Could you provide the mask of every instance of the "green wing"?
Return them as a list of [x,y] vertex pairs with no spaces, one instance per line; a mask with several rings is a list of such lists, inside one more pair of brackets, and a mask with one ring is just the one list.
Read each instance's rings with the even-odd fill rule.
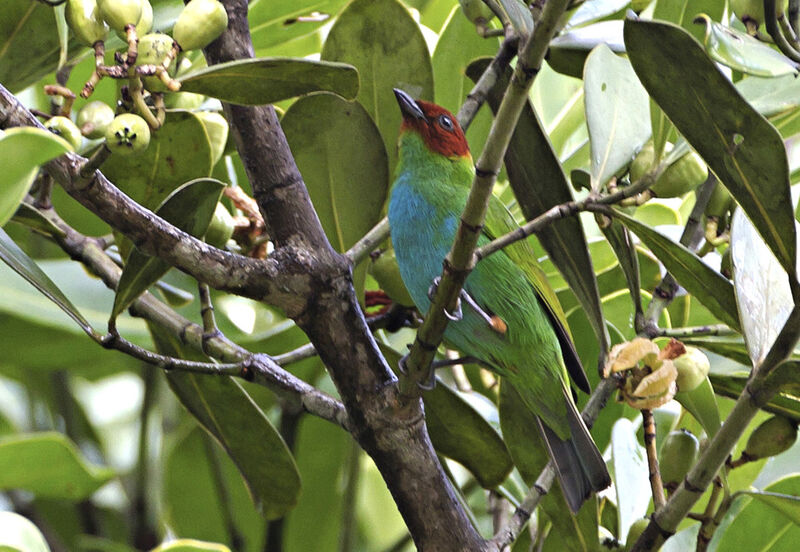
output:
[[[564,312],[553,289],[549,283],[545,274],[537,262],[535,252],[527,240],[520,240],[504,248],[507,255],[520,267],[524,270],[532,286],[549,316],[552,325],[556,333],[562,352],[566,367],[575,384],[583,391],[589,393],[590,386],[573,343]],[[489,204],[483,233],[491,240],[516,229],[518,225],[509,211],[497,197],[491,196]]]

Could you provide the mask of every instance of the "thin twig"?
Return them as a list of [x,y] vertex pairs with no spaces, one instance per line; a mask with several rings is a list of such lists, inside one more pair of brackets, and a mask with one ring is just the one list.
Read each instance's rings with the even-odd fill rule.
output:
[[666,503],[666,497],[658,463],[656,443],[656,427],[652,411],[644,408],[641,412],[643,423],[644,441],[648,462],[650,484],[653,497],[654,509],[658,510]]
[[504,39],[497,54],[467,96],[456,117],[464,132],[466,132],[480,108],[487,101],[489,92],[503,73],[515,55],[519,41],[517,37]]
[[355,265],[365,258],[381,243],[389,236],[389,227],[388,218],[384,217],[376,225],[344,254]]

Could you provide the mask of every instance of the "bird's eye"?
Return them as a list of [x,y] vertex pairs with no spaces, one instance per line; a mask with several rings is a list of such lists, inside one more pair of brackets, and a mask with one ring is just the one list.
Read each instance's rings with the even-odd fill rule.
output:
[[454,126],[453,122],[449,116],[443,114],[439,116],[438,121],[439,125],[445,130],[450,131],[454,131]]

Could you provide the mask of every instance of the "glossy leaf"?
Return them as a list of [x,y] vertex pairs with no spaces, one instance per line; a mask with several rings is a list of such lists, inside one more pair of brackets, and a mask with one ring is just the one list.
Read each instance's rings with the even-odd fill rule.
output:
[[601,1],[586,2],[580,5],[571,16],[568,23],[569,27],[576,27],[605,18],[619,12],[625,8],[630,4],[630,0],[599,0]]
[[653,12],[653,19],[668,21],[682,27],[699,40],[703,40],[705,29],[694,22],[697,16],[701,14],[705,14],[715,21],[721,21],[725,8],[725,4],[716,0],[657,0]]
[[200,119],[192,113],[184,111],[167,112],[165,123],[157,132],[152,132],[149,148],[140,154],[129,156],[112,155],[103,165],[103,173],[118,187],[136,202],[153,210],[176,188],[191,180],[209,176],[212,169],[212,156],[210,142],[204,126]]
[[645,450],[637,441],[636,433],[633,423],[625,418],[620,418],[614,425],[611,438],[611,459],[617,498],[617,512],[619,527],[618,539],[624,541],[631,524],[638,519],[644,517],[651,498],[649,483],[649,470]]
[[796,525],[800,525],[800,496],[796,496],[780,493],[767,492],[749,491],[748,495],[769,506],[789,519]]
[[771,117],[786,112],[790,112],[800,105],[800,80],[796,79],[794,75],[788,75],[778,78],[761,78],[753,77],[742,79],[736,83],[736,87],[740,94],[760,113],[766,117]]
[[604,44],[616,53],[624,53],[625,49],[622,36],[622,21],[603,21],[584,27],[574,28],[558,35],[551,42],[547,62],[555,71],[577,78],[583,78],[586,59],[590,52],[600,44]]
[[637,313],[642,311],[641,287],[639,261],[631,235],[627,228],[618,222],[612,219],[605,225],[601,225],[601,230],[609,244],[614,251],[625,278],[632,302]]
[[[769,550],[773,552],[788,552],[794,550],[800,536],[800,529],[797,525],[792,514],[794,507],[787,508],[789,499],[782,499],[780,514],[776,513],[777,499],[768,503],[760,497],[738,499],[747,502],[736,515],[719,540],[717,550]],[[766,487],[763,491],[788,495],[794,497],[800,496],[800,476],[793,475],[784,478]],[[786,516],[788,512],[792,517]]]
[[781,137],[774,128],[747,103],[708,57],[700,44],[685,31],[671,24],[628,20],[625,24],[625,36],[631,61],[645,88],[737,201],[750,218],[784,268],[794,273],[796,253],[795,228],[789,192],[788,167]]
[[23,202],[18,207],[11,220],[46,235],[55,236],[63,236],[64,232],[49,219],[38,209],[31,205]]
[[226,451],[243,475],[253,500],[266,519],[274,519],[282,516],[296,505],[300,490],[300,478],[294,459],[280,435],[264,414],[237,382],[229,378],[175,372],[168,375],[171,389],[179,396],[182,403]]
[[721,422],[720,415],[714,391],[707,377],[699,386],[692,390],[687,392],[680,392],[676,394],[675,399],[699,422],[710,438],[714,436],[721,426]]
[[[473,82],[469,76],[468,68],[474,59],[486,56],[493,57],[499,48],[499,40],[480,37],[476,32],[475,27],[464,15],[459,6],[454,6],[442,30],[432,57],[432,66],[436,85],[434,102],[456,113],[472,88]],[[492,119],[488,111],[484,109],[479,111],[467,130],[466,135],[472,155],[476,158],[482,150],[491,125]]]
[[230,548],[222,544],[207,542],[191,539],[178,539],[154,548],[151,552],[230,552]]
[[505,14],[517,35],[523,39],[531,35],[534,28],[534,22],[529,9],[523,3],[518,0],[498,0],[499,7]]
[[686,290],[731,328],[738,329],[739,325],[733,288],[730,281],[704,263],[698,256],[684,246],[671,240],[652,228],[628,216],[618,212],[615,216],[636,234]]
[[114,476],[113,470],[88,464],[74,444],[62,434],[54,432],[14,435],[0,438],[0,490],[23,489],[41,497],[67,499],[75,501],[87,498]]
[[[225,184],[215,179],[199,179],[187,183],[170,194],[156,211],[158,215],[178,228],[196,237],[201,237],[207,230]],[[126,260],[117,288],[117,292],[110,317],[112,321],[139,296],[158,280],[170,269],[171,265],[160,258],[148,256],[134,248]]]
[[323,48],[321,56],[323,60],[343,62],[355,66],[359,73],[360,83],[357,99],[370,115],[380,131],[389,157],[389,165],[392,170],[396,160],[396,143],[401,117],[392,89],[401,88],[413,97],[428,100],[433,100],[433,75],[428,49],[420,29],[405,7],[396,0],[354,0],[344,9],[331,29]]
[[[165,517],[176,536],[217,543],[233,544],[232,529],[238,532],[247,545],[234,551],[253,552],[263,550],[264,531],[266,524],[251,500],[246,486],[237,468],[225,452],[220,450],[208,434],[197,426],[177,435],[169,449],[165,453],[163,464],[163,500]],[[229,512],[236,512],[232,520],[232,528],[226,521]]]
[[89,323],[58,287],[30,257],[15,244],[4,230],[0,227],[0,259],[32,285],[43,295],[52,301],[60,308],[86,332],[91,334],[92,329]]
[[[381,210],[386,200],[389,187],[388,157],[378,130],[368,114],[358,102],[348,102],[332,94],[316,94],[296,101],[285,114],[281,123],[323,228],[334,247],[341,252],[346,251],[381,219]],[[353,275],[358,289],[362,289],[368,263],[361,263]]]
[[770,77],[793,74],[798,70],[793,62],[776,50],[746,33],[710,20],[706,15],[703,19],[706,28],[704,44],[708,53],[711,58],[737,71],[757,76]]
[[14,214],[22,200],[28,192],[36,176],[40,165],[72,149],[65,140],[46,130],[30,127],[19,127],[6,130],[0,137],[0,159],[14,161],[3,164],[3,169],[0,173],[0,227],[4,226]]
[[[532,220],[554,206],[574,200],[566,176],[537,115],[528,101],[521,114],[504,157],[510,183],[526,220]],[[608,336],[605,326],[595,274],[582,225],[578,217],[567,217],[547,226],[537,233],[537,237],[552,261],[558,268],[586,311],[603,350],[608,348]],[[488,102],[495,114],[499,107],[505,87],[511,78],[508,70],[489,93]],[[484,62],[471,65],[467,73],[476,81],[480,76]]]
[[249,3],[247,16],[250,28],[250,36],[257,55],[260,50],[281,45],[285,47],[288,41],[297,39],[319,30],[321,26],[329,23],[331,19],[341,8],[347,0],[256,0]]
[[[0,82],[13,93],[19,92],[56,69],[59,62],[61,46],[55,10],[43,2],[32,2],[28,0],[3,0],[0,4]],[[68,42],[68,58],[84,48],[73,39]]]
[[268,104],[318,91],[330,91],[349,99],[355,98],[359,85],[358,72],[349,64],[288,58],[256,58],[229,62],[211,66],[178,78],[182,91],[207,95],[232,104],[255,105]]
[[50,552],[50,548],[40,530],[28,519],[14,512],[8,511],[0,511],[0,550],[7,552]]
[[649,106],[647,94],[639,82],[628,61],[616,55],[604,44],[594,49],[587,59],[584,74],[586,118],[591,144],[591,166],[592,188],[597,190],[604,186],[613,176],[628,166],[635,154],[650,136]]

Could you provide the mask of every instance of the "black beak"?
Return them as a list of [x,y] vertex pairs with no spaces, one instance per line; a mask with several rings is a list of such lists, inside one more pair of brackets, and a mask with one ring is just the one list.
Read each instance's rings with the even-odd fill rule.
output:
[[402,90],[395,88],[393,90],[401,110],[404,118],[411,118],[427,120],[423,112],[413,98],[408,94]]

